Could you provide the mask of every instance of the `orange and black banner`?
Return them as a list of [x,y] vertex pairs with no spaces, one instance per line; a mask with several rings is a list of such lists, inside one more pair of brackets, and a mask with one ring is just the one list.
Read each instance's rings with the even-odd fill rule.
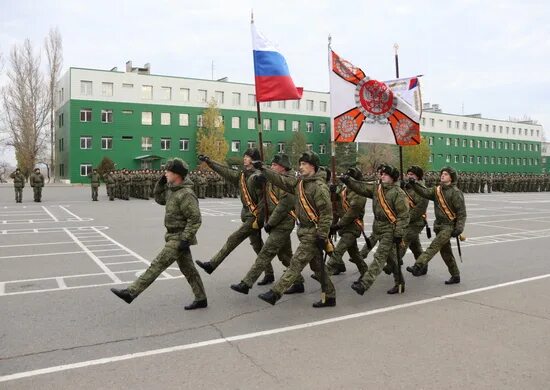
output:
[[439,207],[444,213],[450,221],[454,221],[456,219],[456,215],[450,207],[445,198],[443,192],[440,185],[435,188],[436,199],[437,197]]
[[[274,189],[270,189],[268,192],[268,194],[273,204],[276,206],[279,204],[279,200],[273,190]],[[294,210],[290,210],[288,214],[296,221],[297,220],[297,216]]]
[[395,224],[397,223],[397,218],[395,214],[387,202],[387,201],[384,194],[383,189],[381,184],[379,184],[377,188],[377,196],[381,206],[386,216],[390,223]]
[[298,189],[299,201],[302,208],[305,212],[308,217],[309,220],[317,226],[318,221],[319,217],[317,213],[307,198],[304,189],[303,184],[303,180],[299,180]]
[[241,192],[243,196],[246,205],[251,213],[257,218],[258,218],[258,208],[257,206],[252,199],[247,187],[246,180],[244,172],[242,172],[240,176],[240,182]]
[[[345,189],[341,192],[342,206],[344,211],[347,212],[347,211],[351,206],[347,199],[347,188],[343,188]],[[362,230],[363,230],[364,224],[363,220],[359,219],[361,218],[356,218],[355,220],[354,218],[354,223]]]

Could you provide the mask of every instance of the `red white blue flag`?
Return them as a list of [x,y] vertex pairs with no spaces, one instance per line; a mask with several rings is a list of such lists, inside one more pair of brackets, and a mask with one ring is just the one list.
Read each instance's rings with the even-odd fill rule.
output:
[[297,88],[290,76],[289,69],[285,59],[274,44],[264,37],[256,28],[252,21],[251,26],[255,77],[256,99],[259,102],[283,100],[297,100],[302,98],[303,88]]

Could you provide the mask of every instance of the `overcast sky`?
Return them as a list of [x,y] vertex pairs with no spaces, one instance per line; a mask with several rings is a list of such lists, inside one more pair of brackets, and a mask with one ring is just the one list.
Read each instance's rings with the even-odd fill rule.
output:
[[481,113],[485,117],[499,119],[526,116],[540,122],[549,134],[550,122],[550,4],[545,0],[499,1],[464,0],[430,1],[395,0],[391,1],[265,0],[198,1],[128,0],[60,1],[0,0],[0,51],[7,55],[11,46],[28,38],[40,48],[51,26],[58,26],[63,38],[64,72],[69,66],[108,69],[117,66],[123,71],[126,60],[132,60],[135,66],[150,62],[153,74],[158,74],[210,79],[213,60],[215,78],[228,77],[230,81],[253,83],[253,72],[250,27],[250,12],[253,8],[257,27],[271,40],[276,42],[285,56],[295,83],[310,90],[328,91],[327,38],[331,33],[333,49],[374,78],[383,80],[395,77],[393,45],[399,43],[400,73],[402,77],[423,74],[422,91],[424,102],[439,103],[444,112],[459,114]]

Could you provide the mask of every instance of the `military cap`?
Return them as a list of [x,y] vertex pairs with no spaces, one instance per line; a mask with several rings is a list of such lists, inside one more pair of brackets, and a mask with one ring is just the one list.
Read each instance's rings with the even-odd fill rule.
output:
[[279,165],[285,168],[287,171],[291,169],[289,158],[286,154],[282,153],[280,153],[274,155],[272,160],[271,163],[274,163]]
[[173,158],[175,159],[168,160],[165,166],[165,170],[168,171],[175,173],[179,175],[183,178],[185,178],[189,170],[188,166],[186,162],[179,158]]
[[245,156],[249,156],[253,161],[257,161],[261,160],[261,158],[259,150],[256,148],[250,148],[246,150],[243,155]]
[[320,164],[320,161],[319,157],[316,153],[311,151],[308,151],[303,153],[299,159],[299,162],[305,162],[310,164],[315,167],[315,172],[317,172],[319,168]]
[[422,168],[416,165],[412,165],[407,169],[407,173],[411,172],[414,174],[421,180],[423,177],[424,172],[423,172]]
[[443,171],[447,172],[449,174],[453,183],[457,182],[458,177],[457,173],[455,169],[451,167],[445,167],[440,170],[440,176]]
[[379,167],[380,173],[384,173],[390,176],[396,182],[399,178],[400,174],[398,169],[388,164],[384,164]]

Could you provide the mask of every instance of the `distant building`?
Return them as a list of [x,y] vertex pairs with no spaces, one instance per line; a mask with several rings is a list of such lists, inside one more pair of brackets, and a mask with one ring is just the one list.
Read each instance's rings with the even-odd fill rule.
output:
[[541,154],[541,158],[542,172],[546,173],[550,173],[550,143],[549,141],[545,141],[543,142],[542,143]]
[[[212,97],[216,99],[225,128],[225,137],[229,145],[229,155],[241,156],[248,147],[257,146],[258,138],[256,127],[257,116],[254,85],[248,84],[177,77],[152,75],[148,63],[142,68],[136,68],[128,61],[125,72],[75,68],[70,68],[58,82],[56,137],[57,169],[60,178],[75,182],[87,181],[86,175],[106,156],[112,159],[118,168],[138,169],[145,168],[161,168],[169,157],[178,156],[186,160],[193,168],[196,163],[196,133],[202,122],[203,111]],[[261,104],[264,144],[273,146],[276,152],[285,150],[286,143],[292,136],[293,132],[302,132],[306,137],[308,148],[320,154],[324,163],[328,161],[329,131],[329,93],[305,91],[302,101],[271,102]]]

